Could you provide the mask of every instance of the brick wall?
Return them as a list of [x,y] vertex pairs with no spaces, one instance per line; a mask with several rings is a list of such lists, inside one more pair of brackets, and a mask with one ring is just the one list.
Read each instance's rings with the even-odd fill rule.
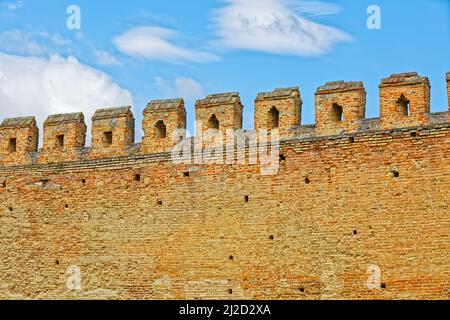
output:
[[[298,127],[299,135],[281,142],[279,171],[272,175],[261,175],[261,164],[174,164],[167,153],[135,152],[140,146],[131,144],[131,111],[110,110],[99,112],[104,116],[93,131],[97,136],[107,129],[119,134],[124,144],[93,157],[91,149],[80,153],[76,162],[39,163],[42,152],[36,152],[38,134],[33,118],[5,120],[0,129],[2,164],[0,168],[0,298],[43,298],[176,299],[194,298],[247,299],[448,299],[450,279],[448,247],[450,226],[448,214],[450,206],[450,126],[447,113],[429,114],[430,122],[424,125],[379,130],[380,119],[364,119],[359,130],[326,136],[316,133],[313,126]],[[8,162],[7,143],[12,135],[17,136],[19,156],[15,163]],[[367,286],[375,270],[380,270],[380,280],[375,289]],[[218,120],[238,127],[234,114]],[[202,118],[206,118],[206,108],[197,111]],[[79,287],[69,285],[80,278]],[[235,113],[236,109],[230,108],[223,112]]]

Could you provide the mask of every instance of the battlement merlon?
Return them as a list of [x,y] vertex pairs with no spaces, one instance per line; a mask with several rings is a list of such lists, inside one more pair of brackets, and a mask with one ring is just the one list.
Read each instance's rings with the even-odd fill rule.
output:
[[[210,129],[216,129],[224,132],[228,129],[239,130],[237,129],[242,129],[242,116],[243,106],[238,92],[231,92],[227,93],[223,93],[209,95],[204,99],[197,100],[195,106],[196,113],[197,133],[198,136],[206,132]],[[201,133],[199,131],[201,123]]]
[[269,131],[274,129],[278,129],[282,139],[292,137],[293,133],[292,128],[300,126],[301,122],[302,103],[301,95],[299,87],[290,87],[288,88],[278,88],[270,92],[262,92],[258,94],[255,100],[255,107],[254,126],[256,130],[264,129]]
[[352,81],[348,82],[342,81],[335,81],[333,82],[328,82],[324,85],[319,87],[316,91],[315,96],[316,134],[323,135],[338,134],[344,132],[355,132],[361,129],[365,118],[366,104],[366,91],[362,81]]
[[90,154],[91,158],[105,157],[106,155],[110,157],[118,156],[122,156],[126,153],[126,149],[130,147],[134,144],[135,124],[135,120],[131,110],[131,106],[126,106],[124,107],[118,107],[102,109],[97,110],[92,118],[92,140]]
[[23,117],[19,118],[10,118],[3,121],[0,126],[0,141],[1,145],[0,154],[0,165],[16,165],[31,164],[32,160],[32,155],[30,154],[37,152],[39,136],[39,131],[37,126],[35,117]]
[[393,74],[389,77],[382,80],[379,86],[380,94],[380,109],[381,129],[387,129],[425,125],[429,123],[430,103],[430,83],[428,78],[420,76],[415,72],[408,72],[410,73]]
[[149,103],[143,112],[143,119],[142,126],[144,133],[141,148],[141,152],[148,153],[153,153],[168,152],[175,146],[177,142],[185,138],[186,134],[186,112],[183,99],[179,98],[180,99],[160,100],[154,100]]
[[86,137],[86,132],[87,128],[84,119],[83,113],[69,113],[65,114],[58,114],[49,116],[44,123],[43,149],[38,160],[39,163],[71,161],[76,159],[76,150],[85,147]]
[[449,122],[450,120],[450,72],[447,72],[446,75],[447,90],[448,104],[449,110],[448,108],[449,112]]

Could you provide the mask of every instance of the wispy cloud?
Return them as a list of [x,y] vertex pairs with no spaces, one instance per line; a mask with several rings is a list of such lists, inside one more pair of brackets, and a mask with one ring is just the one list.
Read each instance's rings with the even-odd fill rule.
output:
[[96,56],[97,61],[100,65],[107,66],[121,66],[122,64],[119,59],[114,56],[108,52],[103,50],[98,49],[94,49],[93,51],[95,58]]
[[161,77],[155,77],[154,80],[156,88],[160,91],[164,98],[184,98],[186,102],[192,103],[204,95],[204,89],[202,84],[193,79],[186,77],[178,77],[174,79],[169,80]]
[[4,52],[12,54],[31,55],[35,55],[37,56],[51,53],[55,51],[68,51],[72,41],[57,34],[56,34],[41,30],[26,31],[17,29],[11,29],[0,32],[0,50]]
[[175,43],[180,37],[179,33],[171,29],[156,27],[136,27],[120,35],[113,39],[114,44],[118,50],[125,54],[136,58],[163,61],[174,63],[183,63],[187,62],[204,63],[214,61],[218,59],[218,57],[208,52],[189,48]]
[[315,22],[303,16],[306,14],[316,16],[334,14],[339,11],[339,7],[322,2],[315,1],[269,0],[224,0],[227,4],[214,12],[214,21],[217,34],[220,38],[213,43],[218,48],[249,50],[277,54],[307,56],[320,55],[330,51],[335,43],[352,40],[351,36],[339,29]]
[[302,1],[296,0],[286,0],[286,3],[292,10],[301,15],[306,15],[312,17],[318,17],[331,15],[335,15],[341,11],[341,7],[337,4],[319,1],[301,0]]
[[10,11],[15,11],[22,7],[23,6],[23,2],[21,1],[13,1],[9,2],[0,2],[0,8],[4,8]]

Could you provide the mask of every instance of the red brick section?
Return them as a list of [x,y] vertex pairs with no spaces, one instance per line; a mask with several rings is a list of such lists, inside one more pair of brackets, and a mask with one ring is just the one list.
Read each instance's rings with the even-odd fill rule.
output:
[[173,99],[171,100],[155,100],[150,102],[143,113],[143,123],[142,127],[144,132],[144,136],[141,148],[141,153],[146,154],[150,153],[169,152],[174,145],[187,135],[182,131],[186,129],[186,113],[183,99]]
[[84,148],[86,140],[86,126],[84,120],[84,115],[81,113],[73,113],[69,114],[61,114],[49,116],[44,123],[44,132],[43,149],[40,153],[39,158],[39,163],[49,163],[56,162],[73,161],[78,159],[81,149]]
[[[380,86],[380,109],[381,127],[384,129],[423,125],[429,123],[428,115],[430,111],[430,84],[428,78],[419,76],[415,71],[410,73],[394,74],[387,78],[382,80]],[[405,103],[408,110],[405,113]]]
[[301,122],[302,101],[300,91],[298,87],[291,88],[280,88],[270,92],[259,93],[255,100],[255,111],[254,126],[256,130],[262,129],[271,130],[275,128],[280,130],[279,131],[281,138],[287,138],[292,137],[292,128],[300,126]]
[[365,117],[366,101],[366,92],[362,82],[350,82],[339,81],[335,82],[329,82],[317,89],[315,98],[316,104],[315,113],[316,111],[316,135],[327,135],[338,134],[344,132],[352,133],[358,130],[362,127],[362,122]]
[[0,141],[1,145],[0,150],[0,165],[13,165],[32,164],[32,153],[37,151],[39,136],[39,132],[37,127],[35,117],[24,117],[22,118],[17,118],[5,119],[0,126]]
[[90,152],[90,159],[105,157],[123,156],[126,154],[127,148],[131,147],[134,142],[134,118],[130,107],[117,107],[119,108],[98,109],[95,113],[92,119],[92,140]]
[[[281,142],[280,152],[284,155],[278,173],[262,177],[260,164],[174,164],[167,153],[141,153],[138,144],[131,146],[131,110],[99,111],[94,118],[94,147],[104,152],[92,160],[87,148],[77,161],[37,164],[42,153],[37,151],[37,130],[33,118],[5,120],[0,127],[1,156],[0,175],[0,298],[7,299],[100,299],[449,299],[450,271],[448,258],[450,193],[450,124],[447,112],[429,114],[430,122],[416,126],[380,130],[378,119],[365,119],[359,131],[323,136],[314,133],[314,127],[308,127],[308,133]],[[235,121],[236,109],[241,110],[237,98],[229,96],[214,105],[200,104],[197,115],[206,119],[212,111],[222,123],[232,127],[239,126]],[[104,130],[112,130],[115,146],[108,149],[99,144]],[[381,279],[377,288],[368,289],[369,271],[379,268]],[[75,278],[74,270],[80,270],[81,290],[72,290],[67,285]],[[17,138],[15,157],[7,153],[10,136]],[[148,111],[156,117],[156,102]],[[46,131],[51,139],[51,125],[47,122]],[[220,106],[227,106],[224,118]]]

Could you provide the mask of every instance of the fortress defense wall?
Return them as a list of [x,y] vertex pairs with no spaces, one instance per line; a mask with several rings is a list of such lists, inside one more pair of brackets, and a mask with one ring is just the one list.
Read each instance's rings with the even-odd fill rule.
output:
[[[332,82],[320,87],[316,94],[316,126],[301,125],[301,97],[299,88],[287,88],[259,94],[255,101],[255,129],[280,130],[279,169],[273,174],[261,174],[261,154],[256,163],[175,163],[170,152],[180,135],[173,141],[172,130],[186,128],[183,100],[152,101],[144,112],[143,128],[145,133],[142,144],[134,144],[134,119],[129,107],[98,110],[94,116],[91,148],[84,148],[86,128],[82,114],[49,116],[44,126],[44,147],[37,150],[38,132],[34,118],[6,119],[0,128],[0,299],[23,298],[198,299],[394,299],[448,299],[450,284],[450,112],[429,113],[429,80],[411,72],[383,79],[380,85],[381,119],[365,119],[365,90],[361,82]],[[196,103],[197,119],[207,124],[206,129],[242,129],[242,107],[238,93],[212,95]],[[258,151],[251,144],[246,146],[247,154]]]

